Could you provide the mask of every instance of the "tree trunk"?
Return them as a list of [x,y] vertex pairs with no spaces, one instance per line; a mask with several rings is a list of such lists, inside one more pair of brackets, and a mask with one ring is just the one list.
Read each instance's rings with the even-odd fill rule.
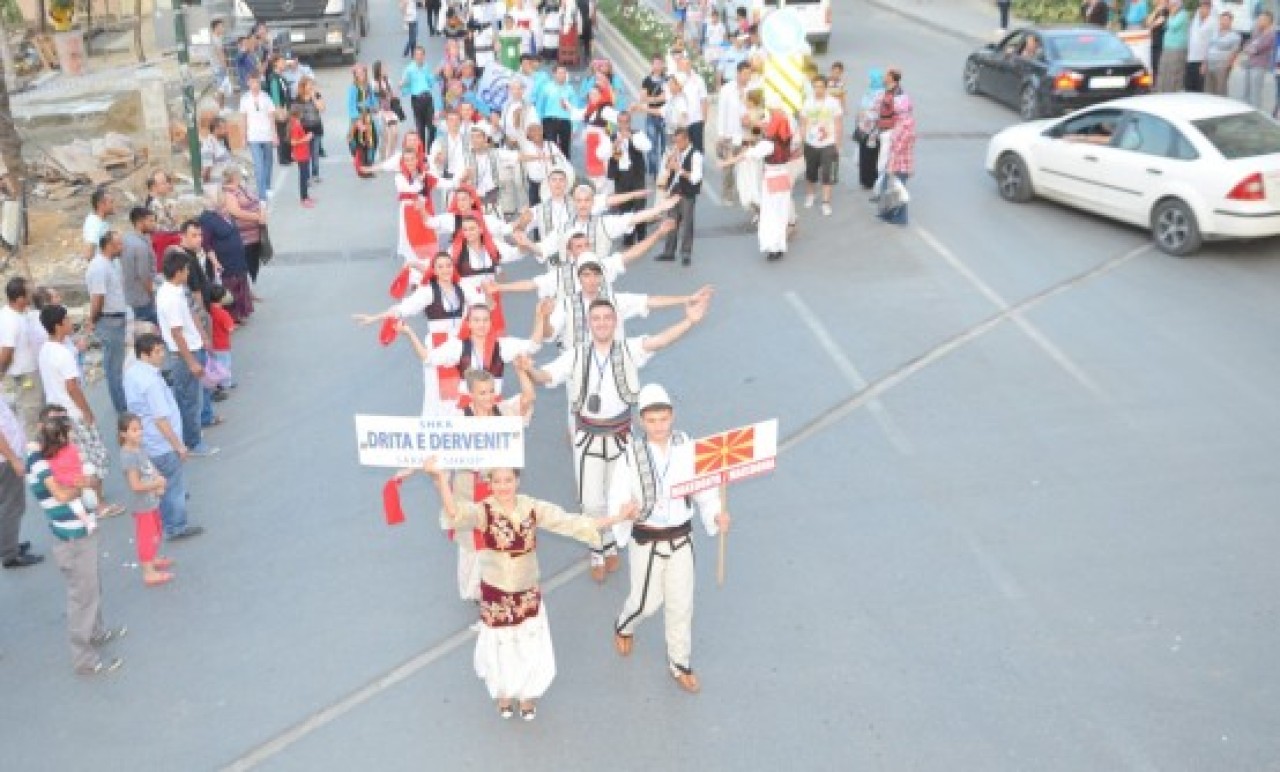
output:
[[[22,182],[26,175],[26,170],[22,158],[22,144],[13,119],[7,82],[7,75],[12,63],[7,61],[0,61],[0,159],[7,170],[11,195],[19,198],[22,188]],[[7,27],[0,21],[0,35],[7,35]]]
[[135,54],[139,63],[145,63],[145,54],[143,48],[143,15],[142,8],[143,4],[142,0],[134,0],[133,9],[135,18],[134,23],[133,46]]

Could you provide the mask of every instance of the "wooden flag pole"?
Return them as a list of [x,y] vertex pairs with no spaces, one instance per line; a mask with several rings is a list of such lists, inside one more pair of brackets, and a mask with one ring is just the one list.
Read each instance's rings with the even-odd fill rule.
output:
[[[727,536],[724,530],[721,530],[718,535],[718,552],[717,575],[717,585],[723,587],[725,580],[725,567]],[[727,496],[727,485],[723,484],[719,487],[720,504],[722,513],[728,511]]]

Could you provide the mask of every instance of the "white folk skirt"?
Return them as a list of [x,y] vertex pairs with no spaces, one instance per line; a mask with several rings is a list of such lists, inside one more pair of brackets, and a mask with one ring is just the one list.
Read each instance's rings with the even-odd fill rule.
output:
[[492,699],[534,700],[543,695],[556,675],[556,669],[545,600],[536,614],[513,626],[491,627],[482,623],[475,648],[474,663],[478,676],[484,680]]

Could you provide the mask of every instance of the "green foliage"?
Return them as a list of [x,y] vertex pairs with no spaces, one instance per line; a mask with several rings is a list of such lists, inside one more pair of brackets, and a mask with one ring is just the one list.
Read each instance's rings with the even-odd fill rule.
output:
[[[599,0],[598,9],[619,32],[647,61],[654,55],[666,55],[674,43],[676,36],[673,23],[658,14],[640,0]],[[705,83],[715,84],[714,71],[696,52],[691,52],[693,68],[702,78]]]
[[1072,22],[1080,20],[1080,2],[1076,0],[1014,0],[1012,8],[1014,16],[1039,23],[1050,22]]
[[[1081,0],[1013,0],[1012,8],[1014,16],[1039,23],[1081,22]],[[1112,12],[1112,26],[1116,26],[1125,9],[1128,4],[1126,0],[1109,0]],[[1198,0],[1186,0],[1183,5],[1189,11],[1193,11],[1198,4]],[[1149,7],[1153,4],[1148,2]]]

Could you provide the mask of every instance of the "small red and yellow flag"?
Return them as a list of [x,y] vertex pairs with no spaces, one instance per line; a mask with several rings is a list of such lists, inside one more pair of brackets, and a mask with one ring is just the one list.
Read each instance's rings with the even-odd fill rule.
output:
[[714,473],[736,465],[753,461],[755,454],[755,426],[750,426],[699,440],[695,445],[695,473],[700,475]]

